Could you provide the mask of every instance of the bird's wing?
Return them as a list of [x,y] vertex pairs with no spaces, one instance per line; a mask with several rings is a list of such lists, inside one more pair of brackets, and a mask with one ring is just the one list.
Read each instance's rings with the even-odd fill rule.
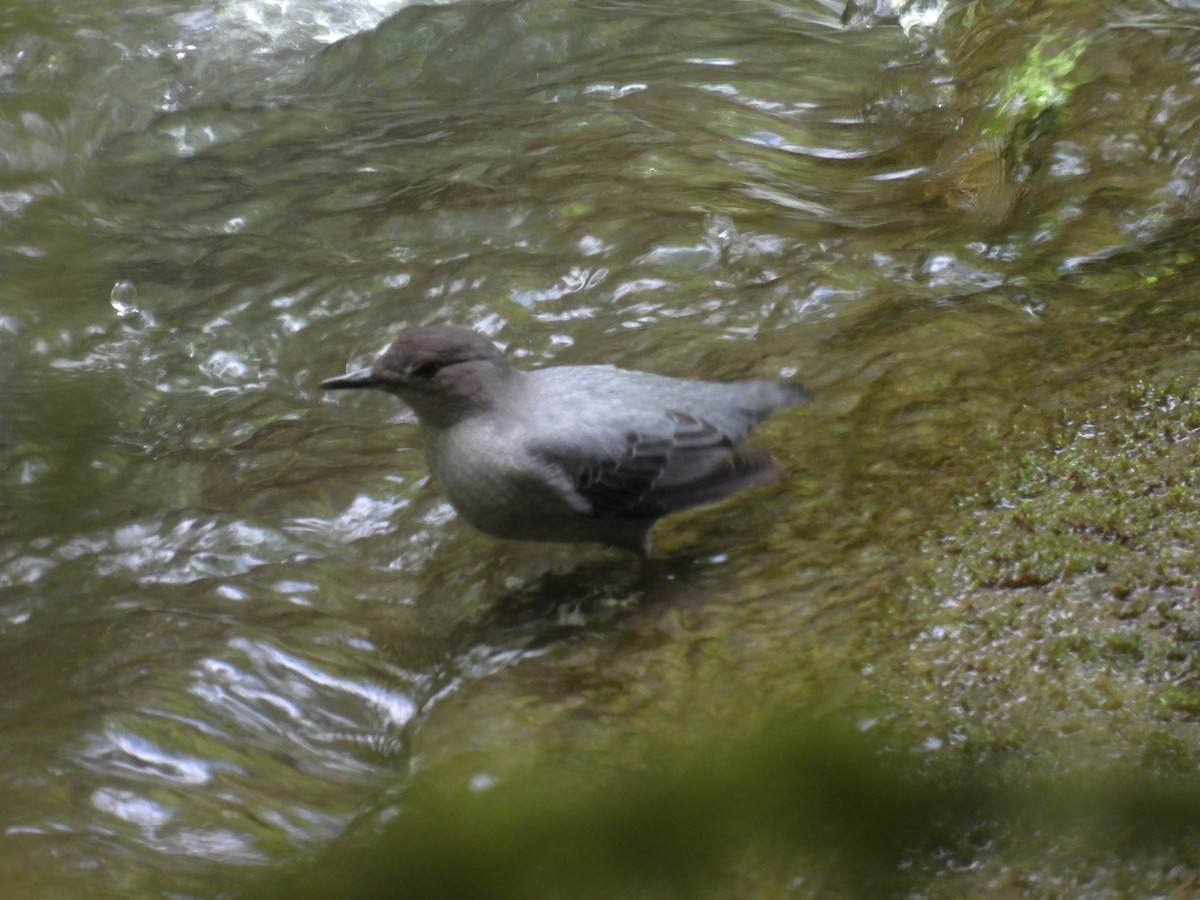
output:
[[677,411],[670,411],[648,428],[644,423],[615,433],[612,439],[583,450],[576,442],[569,445],[546,440],[531,448],[535,455],[561,471],[572,485],[577,496],[586,501],[592,516],[642,519],[657,517],[670,511],[712,501],[736,489],[771,480],[780,473],[767,451],[747,446],[704,419]]

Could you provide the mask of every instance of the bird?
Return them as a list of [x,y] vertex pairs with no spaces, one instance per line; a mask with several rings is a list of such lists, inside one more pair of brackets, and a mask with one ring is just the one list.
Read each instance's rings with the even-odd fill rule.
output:
[[671,377],[604,364],[552,366],[527,370],[514,366],[495,343],[469,327],[435,323],[403,330],[370,367],[321,381],[323,390],[374,389],[396,396],[416,414],[431,477],[461,517],[482,532],[505,539],[548,542],[599,543],[650,556],[654,522],[668,513],[718,500],[733,491],[773,481],[784,474],[767,449],[747,444],[747,429],[773,411],[812,399],[803,384],[760,378],[725,382]]

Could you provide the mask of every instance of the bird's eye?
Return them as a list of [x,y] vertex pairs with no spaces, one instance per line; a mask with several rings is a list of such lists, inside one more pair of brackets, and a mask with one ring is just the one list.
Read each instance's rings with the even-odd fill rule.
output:
[[427,361],[411,369],[409,375],[415,378],[427,380],[435,377],[442,367],[440,363],[433,361]]

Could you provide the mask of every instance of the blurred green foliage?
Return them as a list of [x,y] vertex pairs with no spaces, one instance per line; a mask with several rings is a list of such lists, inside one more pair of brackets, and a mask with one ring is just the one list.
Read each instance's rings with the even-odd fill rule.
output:
[[[580,785],[581,773],[562,769],[476,791],[439,791],[420,786],[402,802],[398,817],[370,840],[346,841],[313,865],[262,892],[269,897],[559,898],[564,897],[826,896],[911,896],[943,863],[970,859],[982,846],[1016,837],[1032,846],[1048,840],[1118,855],[1184,849],[1200,827],[1200,779],[1161,779],[1133,770],[1063,773],[1029,772],[1023,779],[1002,778],[990,763],[963,765],[892,743],[901,736],[799,713],[743,739],[720,739],[689,747],[667,747],[646,767]],[[748,875],[739,865],[746,857],[773,859],[773,872],[791,871],[791,883],[761,884],[762,868]]]

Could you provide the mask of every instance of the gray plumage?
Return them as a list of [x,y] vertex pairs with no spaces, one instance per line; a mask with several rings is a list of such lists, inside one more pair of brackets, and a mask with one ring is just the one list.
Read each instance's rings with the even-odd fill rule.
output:
[[392,393],[412,408],[419,421],[431,475],[461,516],[480,530],[504,538],[541,541],[596,542],[648,552],[650,527],[665,513],[719,499],[729,492],[775,479],[782,473],[767,451],[745,444],[748,428],[774,410],[809,399],[800,384],[763,379],[723,382],[678,379],[606,365],[560,366],[528,371],[514,368],[490,340],[464,327],[439,325],[404,330],[370,368],[321,382],[324,389],[372,388]]

